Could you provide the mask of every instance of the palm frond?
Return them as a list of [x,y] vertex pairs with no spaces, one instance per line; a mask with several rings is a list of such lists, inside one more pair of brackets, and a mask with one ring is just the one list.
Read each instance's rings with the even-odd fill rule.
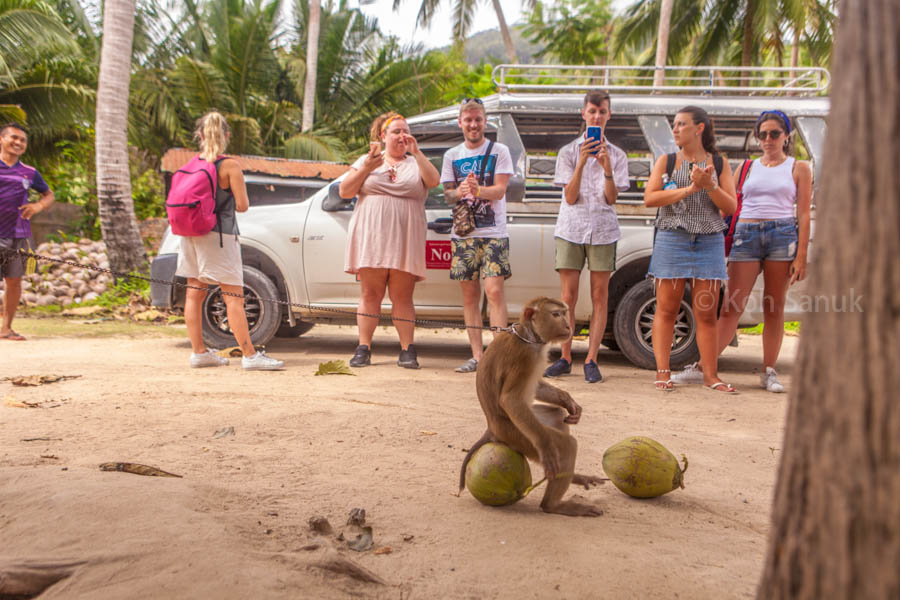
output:
[[322,161],[341,161],[345,158],[346,148],[337,136],[326,134],[320,134],[315,131],[299,133],[287,139],[284,145],[284,157],[291,158]]

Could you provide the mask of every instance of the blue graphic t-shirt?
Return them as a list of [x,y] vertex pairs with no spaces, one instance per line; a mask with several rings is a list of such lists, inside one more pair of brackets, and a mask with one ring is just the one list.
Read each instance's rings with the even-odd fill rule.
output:
[[22,218],[19,208],[28,202],[29,189],[33,189],[42,194],[48,191],[49,187],[38,171],[33,167],[26,165],[20,161],[10,167],[0,160],[0,238],[31,238],[31,229],[29,221]]
[[[453,182],[459,184],[471,173],[478,179],[482,171],[482,161],[489,142],[487,138],[479,148],[469,149],[464,143],[447,150],[443,159],[441,179],[442,183]],[[475,220],[476,228],[467,237],[501,238],[508,237],[506,226],[506,195],[502,199],[492,202],[484,200],[475,202]],[[490,186],[494,184],[496,174],[513,174],[513,166],[508,148],[503,144],[495,143],[490,154],[485,161],[483,186]],[[451,237],[459,238],[454,232]]]

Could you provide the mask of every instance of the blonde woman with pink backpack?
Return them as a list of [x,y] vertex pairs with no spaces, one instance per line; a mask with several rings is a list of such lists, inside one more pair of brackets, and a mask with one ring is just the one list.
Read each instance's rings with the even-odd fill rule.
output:
[[212,111],[200,118],[194,135],[199,143],[200,154],[174,174],[166,205],[172,232],[181,237],[176,274],[186,278],[189,286],[186,292],[184,314],[192,349],[189,365],[193,368],[226,366],[230,361],[205,346],[202,337],[202,311],[208,285],[218,285],[223,293],[230,328],[243,354],[242,363],[243,370],[279,370],[284,363],[255,350],[251,341],[243,300],[243,274],[239,232],[235,213],[248,211],[249,203],[242,171],[237,161],[223,156],[230,137],[229,125],[220,113]]

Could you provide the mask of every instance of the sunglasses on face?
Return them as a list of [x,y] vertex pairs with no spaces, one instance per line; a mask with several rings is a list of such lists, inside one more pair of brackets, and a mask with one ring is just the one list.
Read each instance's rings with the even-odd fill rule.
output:
[[779,130],[772,130],[768,131],[761,131],[757,133],[757,138],[762,141],[764,141],[768,138],[774,140],[776,140],[782,136],[783,132]]
[[483,100],[477,97],[467,97],[462,100],[461,104],[465,104],[471,101],[476,103],[480,105],[483,105]]

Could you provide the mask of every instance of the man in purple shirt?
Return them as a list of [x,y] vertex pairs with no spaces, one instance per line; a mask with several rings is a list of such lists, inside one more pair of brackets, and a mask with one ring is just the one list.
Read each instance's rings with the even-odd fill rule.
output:
[[[19,124],[10,123],[0,127],[0,249],[8,250],[29,249],[31,240],[30,218],[49,207],[54,201],[54,194],[36,169],[22,163],[19,159],[27,149],[27,130]],[[4,254],[0,255],[0,275],[5,283],[5,293],[3,297],[3,316],[0,340],[11,340],[20,341],[26,339],[11,328],[13,319],[21,294],[21,279],[25,272],[24,263],[21,257]],[[38,201],[29,204],[28,198],[31,188],[41,195]]]

